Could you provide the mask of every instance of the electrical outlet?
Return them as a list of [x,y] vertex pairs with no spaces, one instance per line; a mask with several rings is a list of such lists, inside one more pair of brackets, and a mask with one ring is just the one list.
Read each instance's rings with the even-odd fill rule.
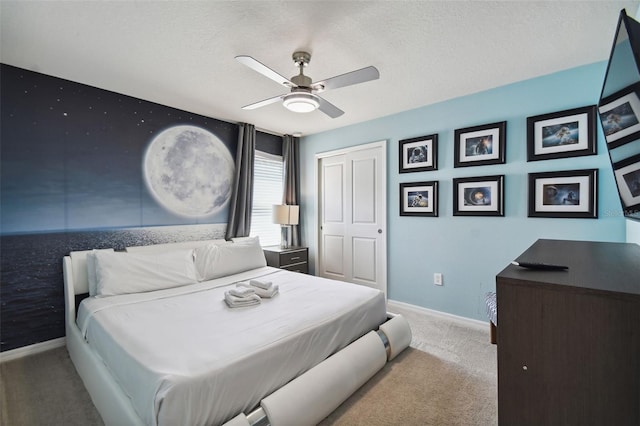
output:
[[434,284],[440,286],[444,285],[443,284],[443,278],[442,273],[434,273]]

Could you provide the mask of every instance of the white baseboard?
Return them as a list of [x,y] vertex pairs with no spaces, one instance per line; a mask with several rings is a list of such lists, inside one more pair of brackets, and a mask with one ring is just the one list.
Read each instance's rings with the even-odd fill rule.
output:
[[65,337],[59,338],[22,347],[0,353],[0,363],[17,359],[49,350],[65,346],[66,342]]
[[432,315],[456,321],[467,326],[477,328],[481,328],[484,330],[488,329],[489,319],[485,322],[478,320],[460,316],[415,305],[390,299],[386,302],[391,309],[394,305],[404,309],[410,310],[420,314]]

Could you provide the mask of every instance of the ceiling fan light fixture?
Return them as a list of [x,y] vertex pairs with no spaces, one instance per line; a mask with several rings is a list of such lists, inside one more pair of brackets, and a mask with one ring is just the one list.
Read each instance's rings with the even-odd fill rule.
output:
[[311,56],[308,52],[298,51],[293,53],[293,59],[299,69],[299,74],[288,79],[250,56],[243,55],[235,56],[239,62],[290,90],[290,92],[247,105],[241,109],[250,110],[280,102],[291,111],[299,113],[307,113],[318,110],[331,118],[338,118],[345,113],[327,100],[316,94],[324,91],[358,84],[377,79],[379,78],[379,72],[375,67],[371,66],[339,75],[314,83],[310,77],[303,74],[303,68],[309,61]]
[[283,100],[283,105],[291,111],[301,113],[306,113],[311,112],[315,110],[319,107],[319,102],[316,96],[310,93],[295,92],[286,95]]

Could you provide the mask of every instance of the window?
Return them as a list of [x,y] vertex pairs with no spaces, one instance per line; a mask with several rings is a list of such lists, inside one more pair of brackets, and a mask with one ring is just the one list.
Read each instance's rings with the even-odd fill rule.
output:
[[276,224],[272,223],[272,205],[282,204],[283,192],[283,157],[255,150],[254,169],[253,202],[252,212],[250,236],[259,236],[261,245],[266,246],[280,244],[280,226]]

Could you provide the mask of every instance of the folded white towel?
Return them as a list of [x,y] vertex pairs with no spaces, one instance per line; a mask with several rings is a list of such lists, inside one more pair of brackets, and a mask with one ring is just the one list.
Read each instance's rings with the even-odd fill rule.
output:
[[251,295],[246,297],[241,297],[233,296],[229,291],[225,291],[225,301],[227,305],[231,308],[243,307],[255,305],[261,303],[260,297],[256,294]]
[[237,283],[237,287],[248,288],[252,289],[259,297],[264,298],[271,298],[276,295],[279,291],[279,285],[272,285],[268,291],[259,287],[255,287],[245,281],[246,282],[241,282]]
[[256,293],[256,291],[254,287],[238,287],[230,289],[229,292],[232,295],[241,298],[247,297],[252,295]]
[[270,281],[262,281],[254,279],[250,280],[250,285],[259,288],[266,290],[270,290],[272,286],[272,282]]
[[257,294],[262,298],[271,298],[278,294],[279,292],[279,288],[277,285],[273,285],[270,290],[256,289],[256,294]]

